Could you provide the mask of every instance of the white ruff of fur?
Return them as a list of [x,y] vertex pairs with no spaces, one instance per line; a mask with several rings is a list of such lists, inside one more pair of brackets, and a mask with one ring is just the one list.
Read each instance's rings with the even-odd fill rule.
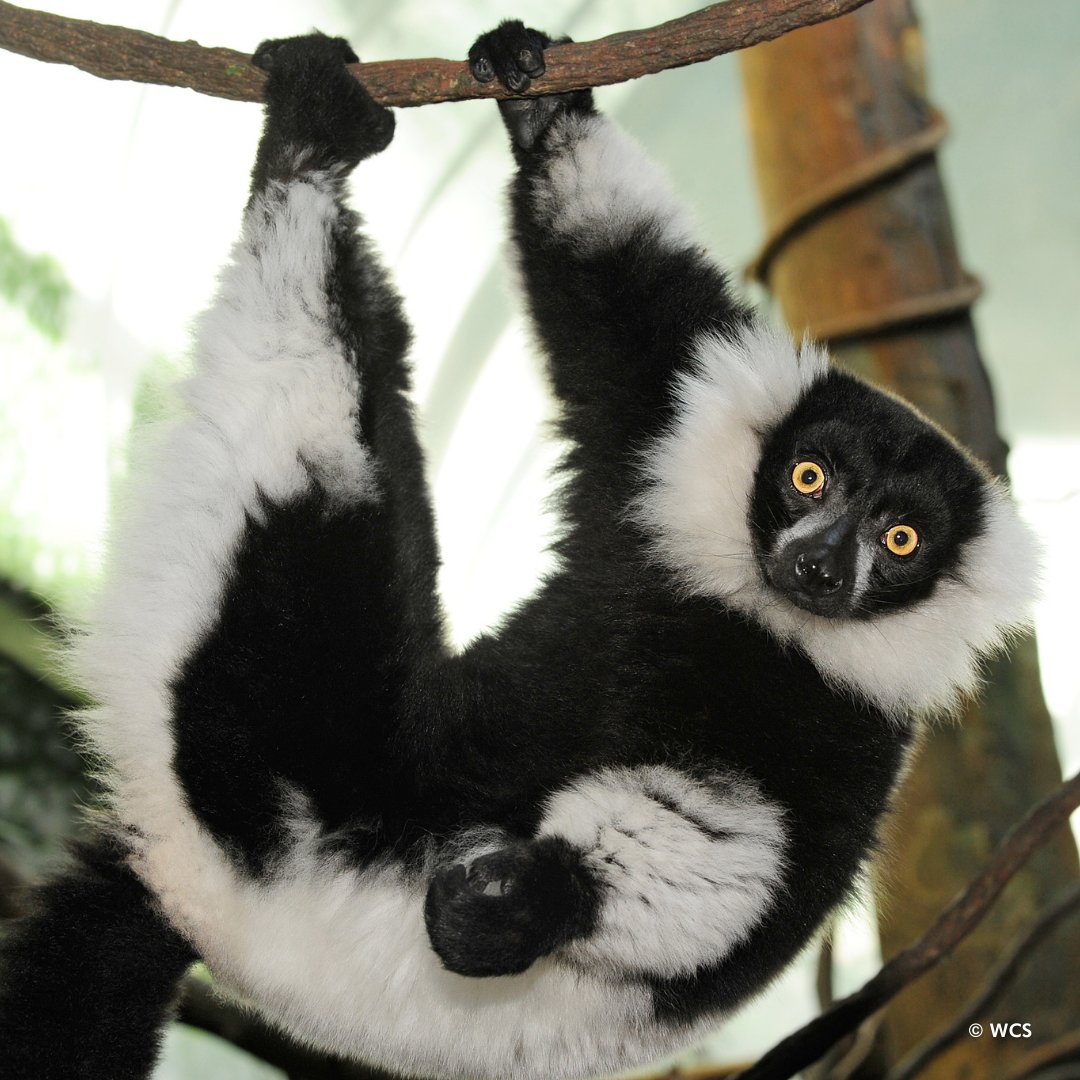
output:
[[692,974],[698,967],[721,960],[766,915],[781,878],[784,838],[780,809],[763,799],[751,785],[725,777],[707,785],[666,766],[609,769],[584,778],[551,798],[538,834],[561,836],[582,851],[585,863],[604,885],[598,926],[594,934],[567,947],[566,954],[591,969],[607,968],[616,973],[652,974],[671,978]]
[[198,326],[196,373],[183,389],[189,414],[157,436],[112,539],[106,587],[72,654],[73,674],[99,704],[83,716],[83,727],[112,787],[114,812],[135,852],[132,865],[223,982],[306,1042],[415,1074],[501,1078],[576,1077],[621,1069],[671,1053],[703,1029],[653,1023],[650,993],[641,985],[603,980],[566,961],[542,960],[521,976],[472,980],[445,971],[431,948],[423,921],[423,891],[392,864],[356,871],[318,850],[316,829],[298,809],[292,847],[266,879],[254,881],[238,870],[192,814],[172,768],[171,683],[212,626],[248,515],[262,515],[261,495],[280,502],[308,490],[314,475],[333,497],[348,502],[378,498],[374,466],[357,436],[357,376],[330,327],[325,291],[331,229],[339,212],[328,183],[316,181],[273,186],[246,213],[242,237],[222,278],[218,302]]
[[578,246],[588,249],[623,239],[633,229],[651,225],[671,247],[698,247],[688,213],[675,197],[665,173],[644,154],[636,142],[603,116],[568,113],[556,119],[544,137],[544,147],[553,153],[544,173],[537,178],[533,192],[539,219],[547,221],[555,232],[571,237]]
[[782,641],[801,647],[828,681],[862,696],[894,717],[950,712],[978,686],[982,659],[1029,625],[1031,605],[1037,589],[1038,557],[1035,542],[999,483],[986,482],[983,532],[964,547],[956,574],[939,581],[930,597],[907,610],[866,620],[832,620],[805,612],[765,585],[756,562],[747,517],[763,436],[789,413],[803,393],[828,371],[825,352],[808,345],[799,350],[786,335],[757,324],[731,340],[707,335],[696,343],[697,369],[681,380],[677,417],[670,430],[651,447],[645,460],[648,489],[636,508],[637,519],[654,535],[657,555],[678,574],[689,591],[720,598],[729,606],[756,619]]

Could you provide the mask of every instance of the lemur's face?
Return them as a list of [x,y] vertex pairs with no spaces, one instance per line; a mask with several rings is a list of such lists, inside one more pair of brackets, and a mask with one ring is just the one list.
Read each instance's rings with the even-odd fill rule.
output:
[[840,371],[831,373],[811,388],[787,418],[765,436],[750,508],[750,523],[758,565],[767,583],[804,611],[835,619],[875,617],[915,605],[931,594],[937,581],[955,569],[963,545],[983,528],[986,478],[953,443],[902,403],[880,395]]

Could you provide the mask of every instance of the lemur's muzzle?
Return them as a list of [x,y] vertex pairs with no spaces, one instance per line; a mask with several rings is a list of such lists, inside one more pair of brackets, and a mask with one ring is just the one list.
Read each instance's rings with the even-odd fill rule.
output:
[[771,576],[774,584],[785,592],[790,600],[801,608],[823,616],[834,617],[847,614],[855,575],[856,535],[855,523],[843,515],[818,532],[792,539],[774,556]]

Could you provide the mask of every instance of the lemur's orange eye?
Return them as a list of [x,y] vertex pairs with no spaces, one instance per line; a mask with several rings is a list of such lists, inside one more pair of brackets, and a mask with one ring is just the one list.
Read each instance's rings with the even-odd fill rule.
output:
[[882,541],[888,550],[892,553],[899,556],[908,556],[914,553],[918,547],[920,540],[918,532],[911,525],[899,524],[891,527],[884,535]]
[[826,481],[824,469],[816,463],[811,461],[800,461],[794,468],[791,475],[792,484],[801,494],[812,497],[821,497]]

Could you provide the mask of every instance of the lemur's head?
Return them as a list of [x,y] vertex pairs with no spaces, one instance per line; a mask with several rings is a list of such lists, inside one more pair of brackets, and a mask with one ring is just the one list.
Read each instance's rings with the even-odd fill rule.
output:
[[749,511],[752,545],[764,580],[802,610],[830,618],[866,618],[910,608],[932,594],[939,579],[958,570],[963,547],[985,527],[984,495],[989,476],[947,437],[904,404],[835,369],[812,384],[789,413],[766,436],[754,479]]
[[651,536],[658,558],[672,570],[686,592],[718,598],[730,609],[757,621],[782,641],[802,648],[826,678],[857,692],[892,714],[950,709],[977,684],[981,659],[1028,622],[1038,574],[1037,549],[1002,485],[938,428],[901,401],[831,367],[817,347],[796,348],[787,336],[755,323],[733,337],[704,336],[696,343],[697,364],[680,383],[672,425],[647,451],[645,490],[636,507],[636,518]]

